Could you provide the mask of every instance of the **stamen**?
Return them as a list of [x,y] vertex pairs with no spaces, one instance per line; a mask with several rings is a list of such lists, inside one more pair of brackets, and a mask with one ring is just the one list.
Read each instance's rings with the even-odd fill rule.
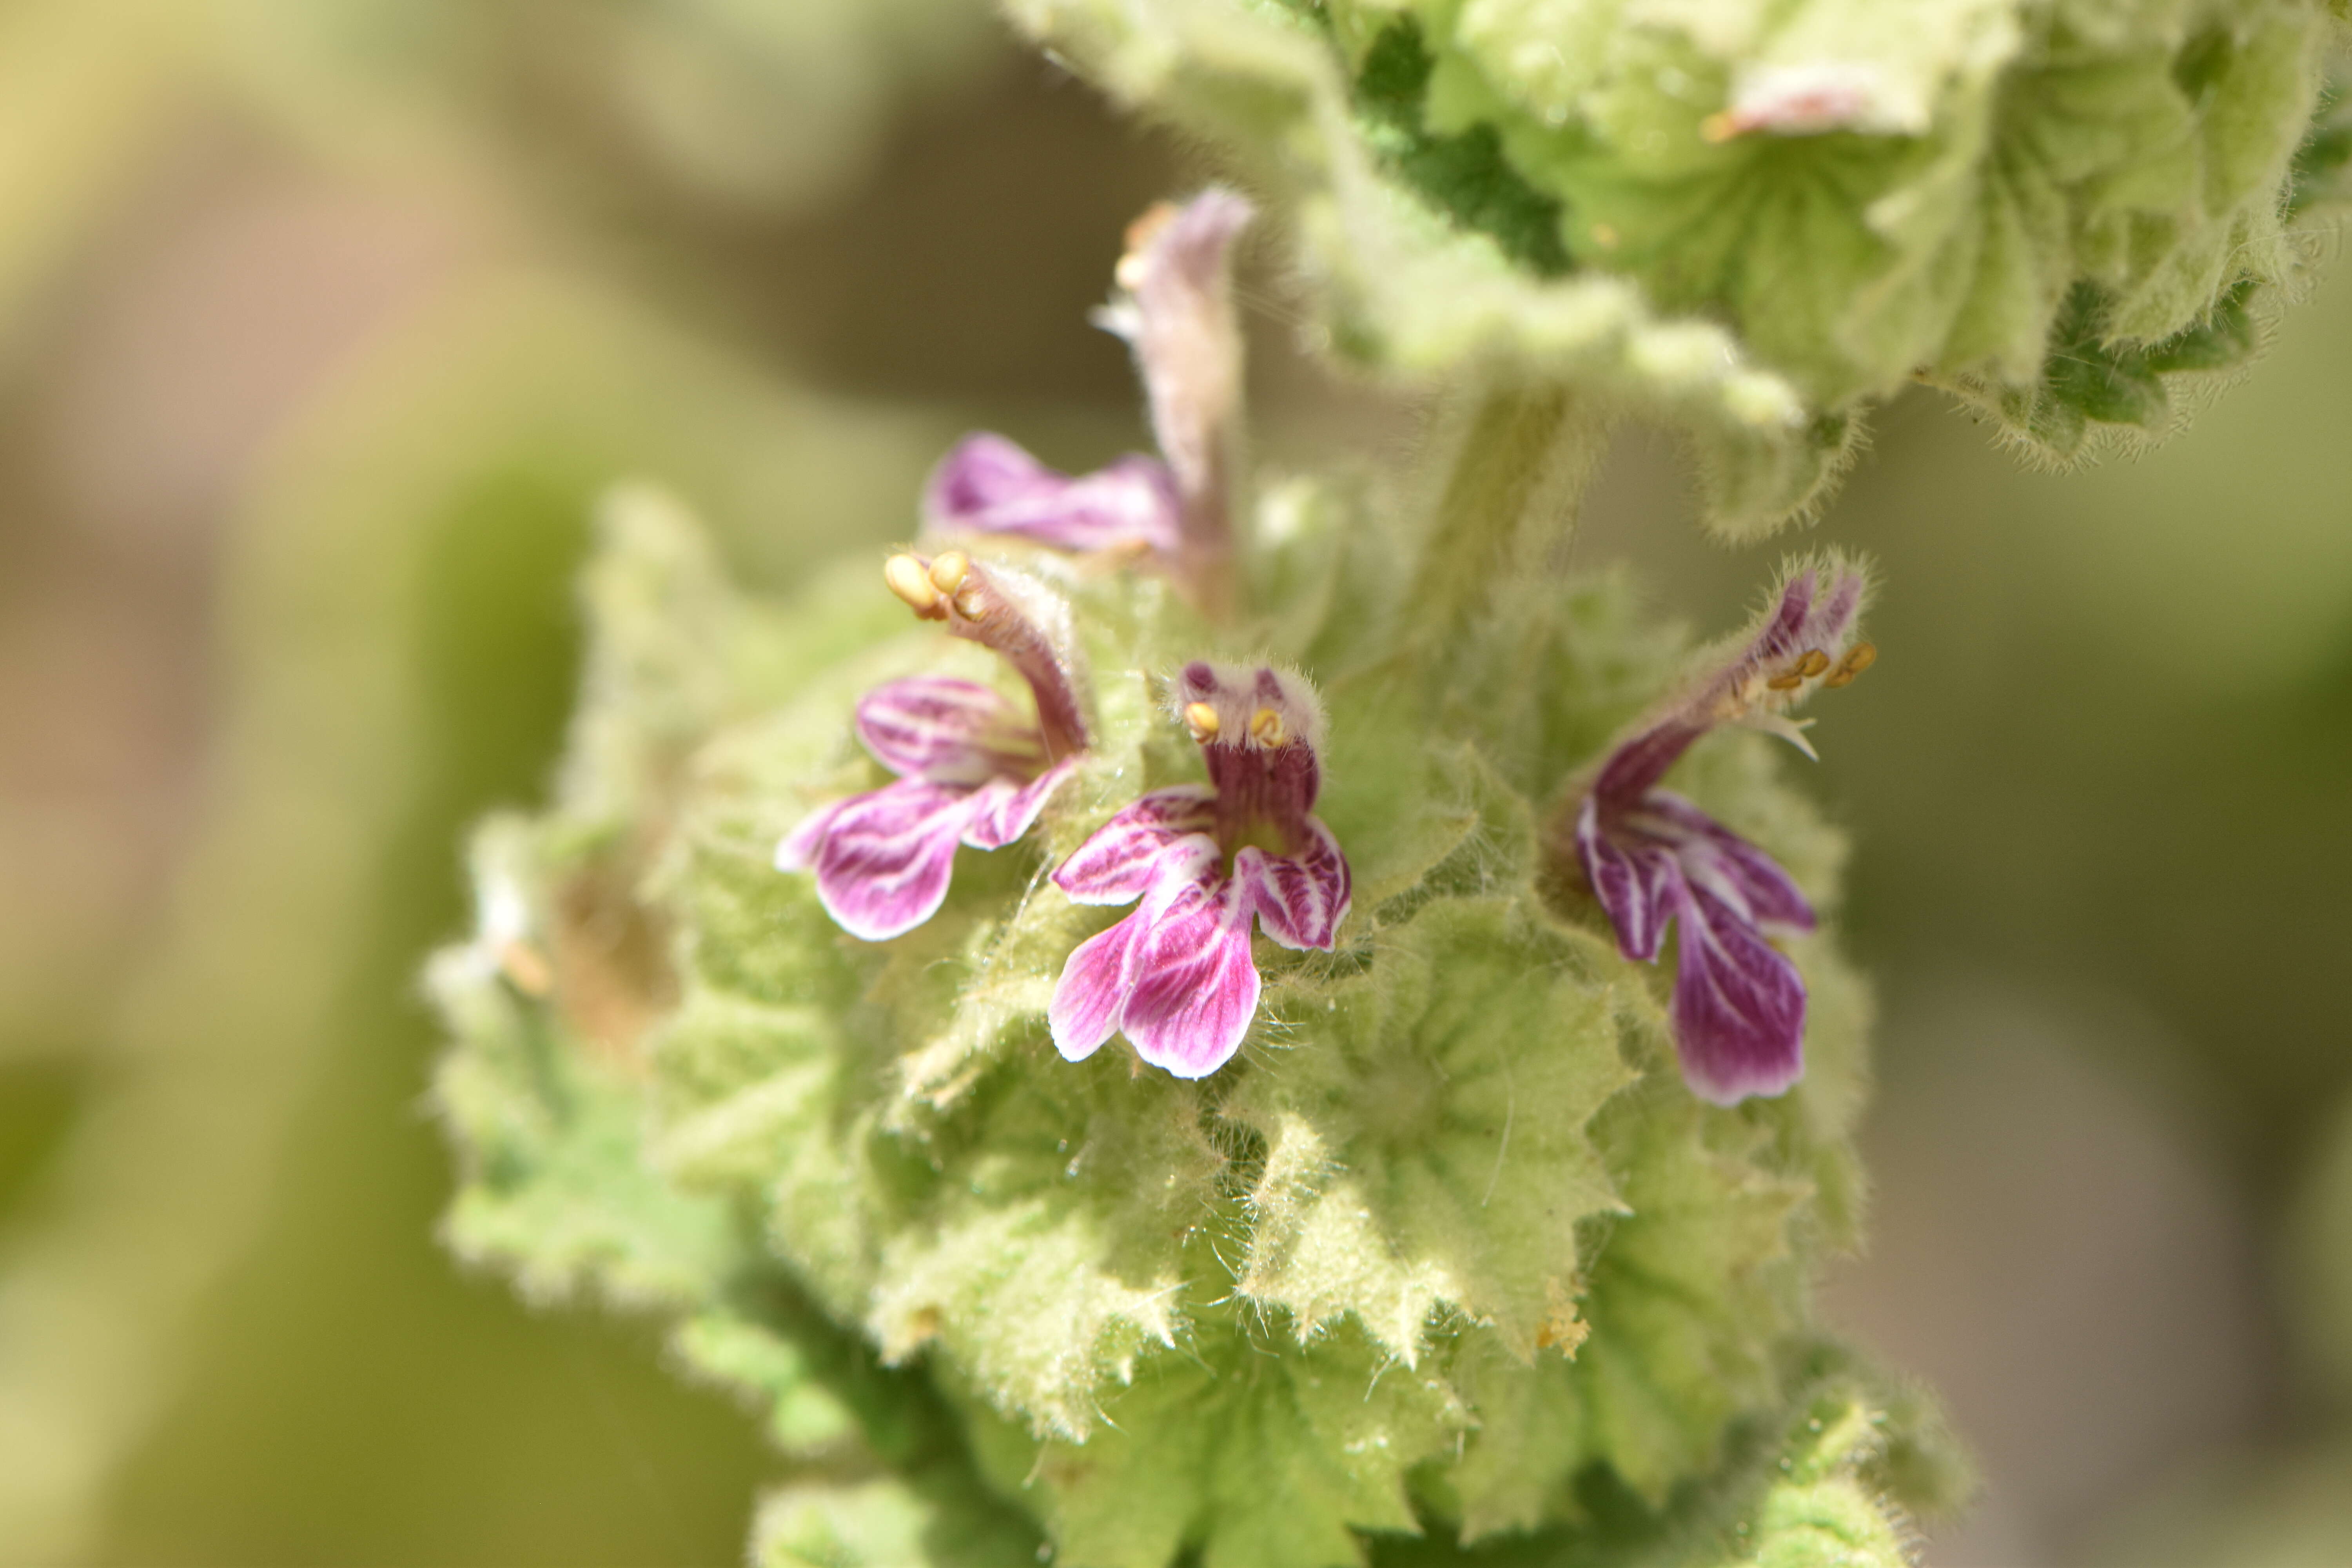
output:
[[1863,642],[1857,644],[1847,652],[1823,683],[1827,689],[1843,688],[1876,662],[1877,651],[1874,643]]
[[1281,746],[1287,738],[1287,729],[1282,715],[1272,707],[1261,707],[1253,714],[1249,727],[1251,735],[1260,745],[1270,748]]
[[1697,129],[1702,140],[1711,144],[1720,143],[1735,138],[1745,129],[1735,116],[1726,110],[1706,115]]
[[940,595],[927,574],[922,562],[913,555],[902,553],[890,557],[886,563],[883,574],[886,585],[920,617],[928,619],[944,619],[946,612],[940,604]]
[[1802,678],[1811,678],[1819,675],[1830,668],[1831,662],[1829,656],[1818,647],[1806,651],[1797,668],[1797,673]]
[[1220,717],[1215,708],[1207,702],[1194,701],[1186,705],[1182,711],[1182,716],[1196,742],[1205,744],[1218,735],[1221,726]]
[[969,573],[971,563],[962,552],[950,550],[942,553],[930,563],[929,570],[929,580],[939,592],[952,595],[963,584]]

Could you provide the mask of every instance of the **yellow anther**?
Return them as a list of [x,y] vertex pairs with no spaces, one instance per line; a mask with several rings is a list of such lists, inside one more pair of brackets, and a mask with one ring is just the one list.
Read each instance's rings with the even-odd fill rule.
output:
[[1737,137],[1743,128],[1738,119],[1728,111],[1718,111],[1704,118],[1697,130],[1702,140],[1709,143],[1720,143]]
[[1143,254],[1158,236],[1177,215],[1178,208],[1170,202],[1160,202],[1148,208],[1129,226],[1124,236],[1125,251],[1114,268],[1114,279],[1120,288],[1132,291],[1139,288],[1142,278]]
[[1824,681],[1824,687],[1834,689],[1846,686],[1875,662],[1878,654],[1874,644],[1863,641],[1857,644],[1846,653]]
[[940,618],[944,613],[940,606],[940,596],[919,559],[910,554],[901,553],[891,557],[885,563],[884,576],[886,585],[921,617]]
[[1204,743],[1215,738],[1220,731],[1221,722],[1217,710],[1207,702],[1195,701],[1186,705],[1182,711],[1182,716],[1196,742]]
[[1798,660],[1780,674],[1767,680],[1765,686],[1775,692],[1794,690],[1807,679],[1819,675],[1830,668],[1830,658],[1821,649],[1811,649],[1804,653]]
[[1282,715],[1271,707],[1260,707],[1252,716],[1249,726],[1251,735],[1260,745],[1270,748],[1281,746],[1287,739],[1287,729]]
[[953,594],[963,584],[970,571],[971,563],[968,557],[960,551],[947,551],[933,560],[929,568],[929,576],[931,583],[941,594]]

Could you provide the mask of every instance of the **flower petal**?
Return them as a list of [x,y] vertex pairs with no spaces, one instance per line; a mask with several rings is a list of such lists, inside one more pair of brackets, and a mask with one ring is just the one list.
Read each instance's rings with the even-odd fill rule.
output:
[[1167,467],[1155,459],[1132,454],[1086,476],[1073,477],[1045,466],[1012,440],[989,432],[971,436],[950,451],[932,474],[922,503],[927,529],[940,531],[968,531],[1016,536],[1066,551],[1087,552],[1139,547],[1171,552],[1181,540],[1181,503]]
[[1039,732],[1002,693],[975,682],[940,676],[917,676],[889,682],[868,692],[856,705],[856,727],[861,740],[878,761],[902,777],[920,777],[937,784],[975,785],[1007,773],[1025,778],[1046,760]]
[[834,820],[849,802],[843,800],[831,803],[813,812],[805,817],[779,842],[774,858],[775,868],[781,872],[792,873],[810,870]]
[[1260,927],[1268,937],[1286,948],[1329,951],[1335,944],[1337,929],[1348,911],[1351,895],[1351,869],[1336,838],[1318,818],[1307,817],[1307,842],[1293,856],[1272,856],[1255,847],[1244,847],[1234,858],[1234,877],[1252,895]]
[[924,922],[940,907],[949,887],[956,847],[974,809],[971,791],[916,779],[903,779],[883,789],[844,801],[828,822],[814,860],[819,898],[830,914],[850,934],[872,942],[891,939]]
[[[1052,874],[1054,881],[1076,903],[1119,904],[1139,897],[1160,879],[1162,854],[1180,839],[1203,835],[1215,820],[1215,793],[1203,785],[1179,785],[1148,793],[1112,816]],[[1187,853],[1197,853],[1202,846],[1213,859],[1216,854],[1213,843],[1205,838]]]
[[1660,789],[1645,796],[1639,816],[1667,824],[1680,840],[1674,851],[1687,878],[1744,914],[1752,923],[1813,931],[1817,921],[1810,902],[1786,872],[1763,850],[1732,832],[1685,798]]
[[992,850],[1013,843],[1027,832],[1052,795],[1076,772],[1077,758],[1069,758],[1026,784],[1012,778],[995,778],[973,793],[973,814],[962,835],[962,842],[976,848]]
[[1115,1033],[1131,983],[1131,964],[1137,940],[1146,930],[1155,912],[1148,907],[1131,913],[1076,948],[1066,961],[1048,1008],[1049,1028],[1056,1048],[1065,1058],[1075,1061],[1088,1058]]
[[1656,959],[1679,873],[1667,845],[1633,833],[1613,837],[1602,828],[1596,795],[1583,800],[1577,822],[1577,848],[1587,878],[1613,926],[1621,953],[1631,961],[1648,962]]
[[1233,1057],[1246,1034],[1256,1009],[1261,983],[1250,952],[1250,920],[1254,900],[1247,889],[1231,878],[1188,882],[1135,943],[1129,965],[1134,981],[1119,1025],[1142,1058],[1184,1079],[1207,1077]]
[[1801,1075],[1806,992],[1794,963],[1771,946],[1735,910],[1704,888],[1677,879],[1678,965],[1671,1008],[1681,1066],[1687,1085],[1701,1098],[1727,1107],[1750,1096],[1773,1096],[1787,1090]]

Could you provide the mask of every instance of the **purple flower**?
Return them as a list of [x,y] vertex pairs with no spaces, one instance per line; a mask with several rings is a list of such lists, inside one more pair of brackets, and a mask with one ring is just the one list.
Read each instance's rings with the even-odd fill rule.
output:
[[1811,754],[1800,728],[1783,715],[1814,686],[1843,687],[1875,660],[1874,645],[1853,640],[1867,586],[1860,571],[1835,563],[1791,574],[1757,632],[1706,669],[1696,685],[1647,719],[1609,752],[1574,808],[1573,838],[1586,878],[1614,927],[1620,950],[1630,960],[1654,962],[1670,921],[1679,924],[1676,975],[1670,1011],[1684,1076],[1695,1093],[1719,1105],[1783,1092],[1801,1075],[1806,994],[1795,964],[1766,940],[1767,930],[1811,931],[1815,915],[1800,889],[1770,858],[1657,783],[1695,741],[1718,723],[1741,722],[1781,734]]
[[992,647],[1025,678],[1036,700],[1034,721],[991,688],[947,677],[919,676],[887,683],[859,700],[855,724],[866,750],[899,778],[889,785],[824,806],[803,821],[777,847],[776,866],[784,872],[814,870],[820,900],[837,923],[853,935],[874,942],[895,938],[930,919],[946,898],[957,846],[997,849],[1023,837],[1074,767],[1087,736],[1065,656],[1066,611],[1040,585],[950,552],[932,561],[900,554],[886,565],[886,583],[924,618],[944,620],[951,633]]
[[1073,478],[1048,468],[1017,444],[1000,435],[981,432],[956,445],[933,472],[925,496],[924,513],[928,527],[1015,536],[1072,552],[1147,552],[1172,557],[1181,545],[1181,501],[1168,467],[1155,458],[1132,453],[1093,473]]
[[1160,458],[1131,454],[1096,472],[1073,478],[1047,467],[1000,435],[970,436],[944,458],[928,486],[923,511],[929,529],[1013,535],[1054,547],[1080,552],[1123,551],[1151,554],[1201,596],[1214,597],[1231,553],[1228,493],[1242,383],[1242,342],[1229,294],[1228,254],[1233,238],[1254,215],[1249,202],[1231,191],[1211,188],[1181,207],[1161,203],[1131,226],[1116,276],[1120,289],[1095,320],[1131,343],[1147,394]]
[[1350,868],[1334,836],[1310,811],[1319,791],[1320,706],[1309,684],[1294,674],[1194,661],[1180,676],[1181,715],[1202,749],[1211,783],[1154,790],[1118,813],[1054,873],[1055,882],[1077,902],[1113,905],[1141,900],[1136,911],[1079,946],[1067,961],[1048,1010],[1053,1038],[1066,1058],[1083,1059],[1122,1031],[1143,1059],[1183,1079],[1205,1078],[1237,1051],[1256,1010],[1261,983],[1249,945],[1253,919],[1272,941],[1292,949],[1330,950],[1351,898]]

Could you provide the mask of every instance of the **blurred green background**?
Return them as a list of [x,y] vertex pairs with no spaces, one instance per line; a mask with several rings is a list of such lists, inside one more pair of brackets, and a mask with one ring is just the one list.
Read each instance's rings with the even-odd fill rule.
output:
[[[559,746],[575,655],[570,581],[594,496],[619,478],[655,479],[708,516],[747,580],[783,587],[824,555],[908,534],[922,472],[961,428],[993,425],[1072,468],[1144,441],[1122,346],[1086,326],[1131,215],[1203,170],[1004,38],[980,0],[14,0],[0,23],[0,1562],[126,1563],[698,1563],[738,1561],[753,1497],[782,1468],[726,1399],[672,1380],[648,1330],[612,1317],[532,1314],[495,1280],[462,1277],[432,1240],[450,1176],[421,1097],[436,1040],[414,981],[424,952],[465,927],[458,836],[488,806],[534,801]],[[1816,532],[1881,563],[1880,668],[1819,706],[1817,787],[1856,838],[1845,930],[1882,983],[1882,1099],[1866,1140],[1879,1184],[1873,1253],[1836,1269],[1824,1311],[1940,1388],[1987,1470],[1982,1506],[1927,1545],[1943,1568],[2352,1563],[2352,277],[2335,278],[2287,318],[2273,353],[2184,435],[2140,460],[2065,476],[2027,471],[1924,393],[1884,410],[1874,447]],[[1625,434],[1574,546],[1580,568],[1629,560],[1662,613],[1721,629],[1768,577],[1779,547],[1731,554],[1702,542],[1669,440]],[[1410,447],[1414,410],[1304,361],[1282,278],[1250,272],[1256,451],[1272,467],[1391,457]]]

